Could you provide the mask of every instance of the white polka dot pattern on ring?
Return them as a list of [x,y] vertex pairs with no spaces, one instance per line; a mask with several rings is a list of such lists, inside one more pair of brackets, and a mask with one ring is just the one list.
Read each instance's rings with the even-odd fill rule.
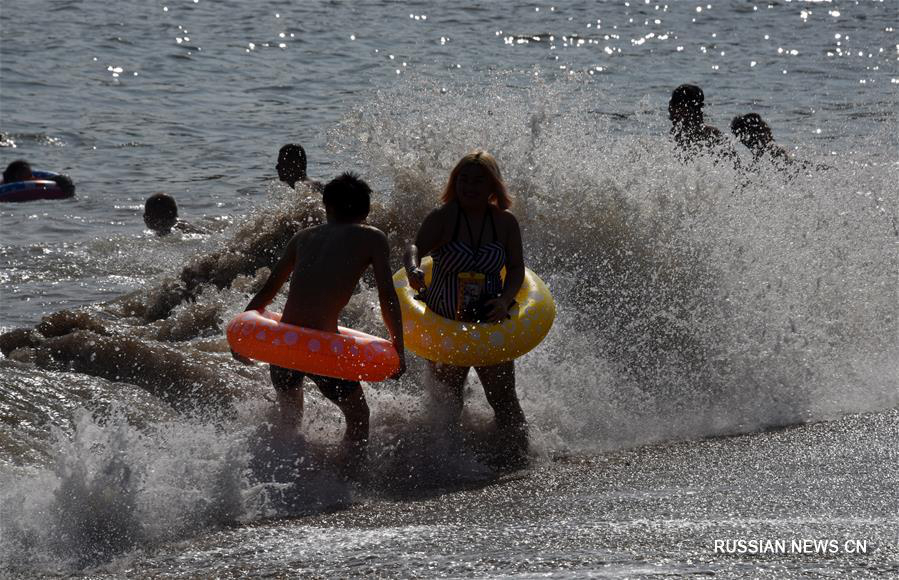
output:
[[[415,293],[408,284],[404,269],[394,274],[394,284],[402,307],[404,339],[407,349],[429,360],[462,366],[475,366],[488,365],[515,359],[537,346],[547,334],[555,317],[555,304],[547,287],[532,271],[526,270],[524,283],[516,296],[517,305],[510,309],[510,320],[497,324],[475,323],[462,323],[442,317],[426,308],[423,302],[414,298]],[[432,264],[430,258],[425,258],[421,264],[428,280]]]

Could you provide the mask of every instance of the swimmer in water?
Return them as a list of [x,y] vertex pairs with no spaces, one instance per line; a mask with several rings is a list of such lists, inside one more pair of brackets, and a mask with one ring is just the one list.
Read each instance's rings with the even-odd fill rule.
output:
[[[3,173],[3,184],[18,182],[35,180],[31,166],[26,160],[16,160],[9,164]],[[75,187],[70,177],[60,174],[47,178],[57,183],[61,190],[71,197],[75,192]]]
[[736,154],[728,140],[724,138],[720,130],[715,127],[705,124],[703,111],[704,103],[704,93],[700,87],[690,84],[682,84],[673,91],[668,106],[669,118],[673,124],[670,131],[682,157],[687,161],[699,153],[711,153],[721,158],[731,159],[736,162],[737,158]]
[[793,162],[791,158],[785,149],[775,144],[772,131],[767,123],[756,113],[751,113],[735,117],[731,123],[731,131],[739,139],[741,143],[749,149],[753,157],[753,166],[766,157],[777,166],[782,169]]
[[307,163],[305,150],[300,144],[286,144],[279,150],[278,161],[276,167],[280,181],[287,183],[290,187],[294,188],[298,182],[303,184],[319,192],[323,191],[323,185],[318,181],[310,179],[307,174]]
[[776,144],[770,127],[756,112],[734,117],[731,123],[731,130],[741,143],[749,149],[753,157],[750,169],[758,169],[758,164],[767,159],[777,170],[785,171],[791,168],[802,170],[825,170],[830,168],[826,165],[797,160],[782,147]]
[[[324,186],[323,198],[327,219],[326,223],[301,230],[288,243],[281,258],[272,270],[266,283],[249,303],[245,310],[262,310],[272,302],[282,285],[290,278],[290,286],[281,319],[283,323],[336,333],[339,315],[350,299],[362,275],[369,266],[373,268],[383,319],[400,360],[400,367],[391,378],[399,378],[406,370],[400,305],[392,280],[387,236],[380,230],[364,223],[370,209],[370,187],[353,173],[344,173]],[[303,378],[307,377],[315,383],[323,395],[337,405],[346,418],[346,429],[343,441],[343,454],[349,467],[358,463],[364,456],[369,434],[369,410],[360,382],[314,375],[270,364],[270,376],[278,398],[278,427],[292,430],[301,424],[303,412]]]
[[182,233],[194,234],[204,234],[208,232],[202,228],[193,225],[178,218],[178,208],[175,199],[167,193],[156,193],[147,198],[143,216],[146,226],[158,236],[165,236],[176,230]]

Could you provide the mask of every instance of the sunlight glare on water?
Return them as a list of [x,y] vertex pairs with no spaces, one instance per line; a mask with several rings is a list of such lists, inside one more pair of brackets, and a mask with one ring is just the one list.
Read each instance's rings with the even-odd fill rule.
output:
[[[3,4],[4,30],[18,31],[0,47],[0,164],[27,158],[35,168],[69,173],[78,187],[75,199],[0,204],[0,333],[20,329],[0,360],[0,567],[17,576],[89,574],[101,577],[238,575],[563,576],[720,575],[792,578],[820,572],[846,576],[895,574],[896,477],[897,343],[897,92],[899,60],[895,2],[571,2],[563,4],[395,2],[216,3],[195,0],[162,4],[38,3]],[[278,184],[274,166],[281,144],[304,144],[312,177],[325,181],[345,170],[359,171],[375,190],[369,223],[388,231],[395,270],[404,245],[437,202],[452,165],[468,150],[484,146],[498,157],[523,231],[526,263],[549,284],[558,305],[556,323],[540,347],[516,362],[517,389],[532,432],[533,466],[526,472],[498,475],[475,452],[489,446],[494,418],[477,380],[466,390],[465,442],[444,435],[429,420],[423,362],[410,356],[410,371],[400,382],[365,386],[373,417],[368,479],[351,485],[339,476],[333,458],[344,424],[337,408],[308,389],[302,438],[280,439],[267,428],[273,393],[265,366],[245,367],[232,359],[222,330],[264,280],[291,233],[324,219],[319,195]],[[705,158],[686,164],[673,152],[667,106],[673,88],[688,81],[704,88],[706,121],[729,138],[732,117],[756,111],[770,124],[776,141],[805,165],[789,176],[752,159],[735,139],[741,169]],[[722,557],[710,551],[716,537],[831,537],[872,540],[878,549],[862,556]],[[142,222],[144,199],[161,190],[177,197],[180,216],[208,232],[155,238]],[[343,323],[383,336],[377,292],[367,278],[345,308]]]

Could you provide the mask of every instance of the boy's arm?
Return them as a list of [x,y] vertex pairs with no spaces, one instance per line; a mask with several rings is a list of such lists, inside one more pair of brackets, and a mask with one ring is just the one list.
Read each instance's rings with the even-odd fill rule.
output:
[[176,223],[173,229],[176,229],[182,232],[189,234],[207,234],[210,232],[204,228],[195,225],[189,222],[184,221],[179,219]]
[[[293,270],[296,254],[296,243],[297,235],[288,244],[284,253],[270,274],[268,279],[264,285],[259,291],[251,300],[244,311],[255,310],[263,310],[273,299]],[[231,348],[231,355],[237,360],[245,364],[252,364],[251,360],[237,353]]]
[[72,180],[69,176],[62,174],[52,176],[52,180],[56,182],[59,187],[68,195],[74,195],[75,191],[75,187]]
[[406,367],[400,304],[393,284],[389,261],[389,245],[386,235],[380,231],[375,232],[376,241],[373,245],[372,264],[374,272],[382,315],[384,321],[390,335],[390,339],[399,356],[400,362],[400,368],[391,378],[397,379],[405,372]]
[[297,235],[288,244],[284,253],[272,270],[268,279],[264,285],[248,304],[245,310],[262,310],[269,304],[270,304],[280,289],[293,271],[296,257]]

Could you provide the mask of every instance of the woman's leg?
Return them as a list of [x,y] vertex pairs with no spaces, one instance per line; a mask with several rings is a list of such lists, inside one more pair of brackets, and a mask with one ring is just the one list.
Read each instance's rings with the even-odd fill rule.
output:
[[461,418],[463,407],[463,400],[464,384],[470,367],[461,367],[428,361],[432,381],[431,392],[436,412],[451,426],[457,428],[461,425]]
[[517,453],[526,454],[528,449],[527,430],[526,420],[516,394],[514,360],[496,365],[475,368],[484,388],[486,397],[495,413],[496,423],[500,436],[505,440],[504,445],[508,446],[509,450]]

